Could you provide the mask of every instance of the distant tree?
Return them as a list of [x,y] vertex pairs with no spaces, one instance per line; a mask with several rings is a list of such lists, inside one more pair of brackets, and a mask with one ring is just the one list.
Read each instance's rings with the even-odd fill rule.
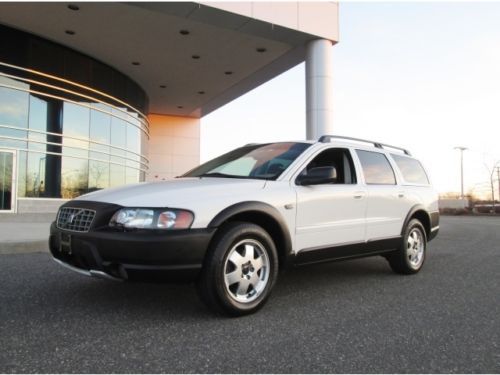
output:
[[[490,177],[491,195],[491,199],[492,205],[491,212],[494,213],[495,211],[495,192],[494,179],[496,171],[496,168],[500,166],[500,160],[495,160],[490,168],[486,161],[484,163],[485,168],[487,169]],[[500,180],[499,183],[500,185]]]
[[481,199],[480,195],[476,192],[474,188],[469,188],[465,196],[466,200],[467,198],[471,204],[477,202],[481,200]]
[[109,173],[109,169],[108,165],[102,163],[96,164],[98,163],[92,163],[89,169],[89,189],[94,190],[105,187],[104,184],[103,177],[107,177]]
[[439,196],[440,199],[456,199],[460,198],[460,193],[454,192],[443,192],[445,193],[440,193]]

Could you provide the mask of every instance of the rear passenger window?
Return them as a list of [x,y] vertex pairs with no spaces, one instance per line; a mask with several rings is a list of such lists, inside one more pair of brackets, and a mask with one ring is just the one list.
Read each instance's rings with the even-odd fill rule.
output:
[[395,185],[396,181],[394,172],[386,156],[382,153],[359,150],[356,150],[358,156],[360,160],[366,184],[372,184]]
[[392,159],[393,158],[402,174],[405,181],[409,183],[422,184],[429,184],[429,181],[425,171],[419,161],[415,160],[415,159],[399,155],[391,154]]

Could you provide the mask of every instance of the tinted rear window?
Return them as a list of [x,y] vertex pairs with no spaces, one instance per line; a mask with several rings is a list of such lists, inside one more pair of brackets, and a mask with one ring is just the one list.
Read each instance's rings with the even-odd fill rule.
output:
[[415,160],[415,159],[399,155],[391,154],[392,159],[393,158],[401,172],[405,181],[409,183],[422,184],[429,184],[429,181],[425,171],[419,161]]
[[366,184],[374,184],[391,185],[396,183],[394,172],[386,156],[382,153],[359,150],[356,150],[358,156],[361,164]]

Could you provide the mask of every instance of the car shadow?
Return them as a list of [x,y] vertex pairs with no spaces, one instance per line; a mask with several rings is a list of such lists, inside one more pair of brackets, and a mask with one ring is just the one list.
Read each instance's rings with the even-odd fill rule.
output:
[[[43,301],[56,309],[71,310],[69,314],[77,314],[82,308],[94,316],[108,312],[128,314],[138,320],[164,319],[168,317],[175,319],[207,320],[223,318],[223,316],[209,311],[198,298],[194,283],[117,282],[90,278],[73,274],[63,269],[57,269],[57,276],[45,282],[43,288],[49,288],[52,292],[48,300]],[[349,261],[320,264],[288,269],[280,274],[277,284],[272,294],[271,300],[287,300],[298,295],[308,295],[311,303],[315,303],[315,295],[319,300],[324,293],[342,289],[359,283],[368,287],[375,280],[392,277],[393,273],[383,257],[376,257]]]

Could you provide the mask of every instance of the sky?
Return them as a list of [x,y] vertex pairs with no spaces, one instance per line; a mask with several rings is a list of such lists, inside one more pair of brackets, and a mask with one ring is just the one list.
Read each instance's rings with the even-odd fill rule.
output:
[[[500,158],[500,3],[462,2],[423,2],[419,3],[369,2],[339,2],[340,41],[333,47],[333,70],[334,134],[370,139],[406,148],[424,164],[435,187],[441,192],[460,192],[460,156],[456,146],[468,147],[464,154],[464,191],[480,195],[490,194],[488,169]],[[205,161],[229,150],[248,143],[305,139],[305,81],[304,64],[301,64],[201,119],[201,162]]]

